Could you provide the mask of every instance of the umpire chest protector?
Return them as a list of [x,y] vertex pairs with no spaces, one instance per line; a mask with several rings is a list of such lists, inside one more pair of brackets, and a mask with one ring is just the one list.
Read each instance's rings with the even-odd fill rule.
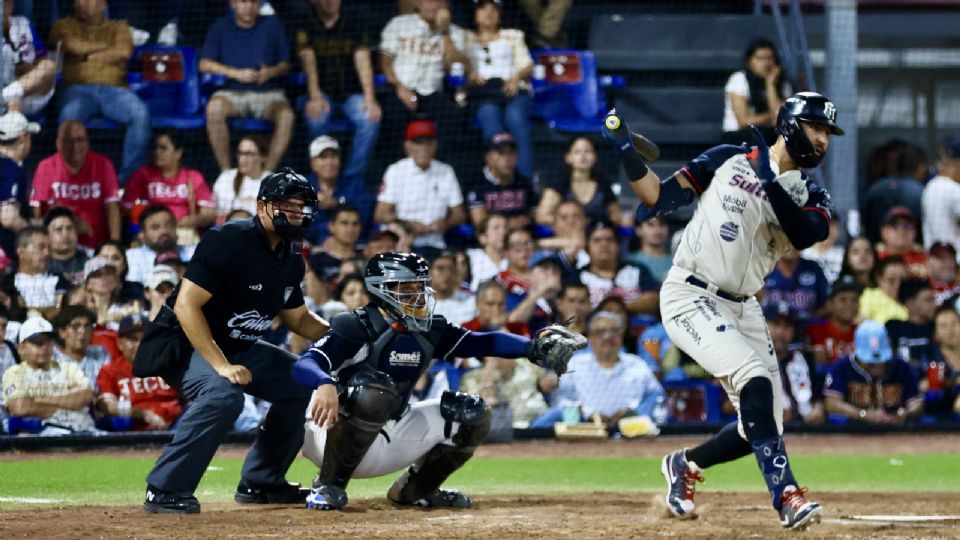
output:
[[408,331],[398,324],[387,320],[376,307],[369,305],[351,312],[339,315],[332,319],[331,324],[335,331],[348,340],[364,344],[353,358],[346,361],[337,372],[338,379],[342,382],[348,380],[350,375],[360,370],[371,369],[389,374],[395,382],[405,405],[416,382],[429,365],[447,325],[442,317],[436,317],[430,331],[425,333]]

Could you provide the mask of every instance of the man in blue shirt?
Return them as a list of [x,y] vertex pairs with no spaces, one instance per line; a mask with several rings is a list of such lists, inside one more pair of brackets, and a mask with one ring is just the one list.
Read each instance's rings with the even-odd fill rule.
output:
[[199,68],[201,72],[224,76],[226,80],[222,89],[215,92],[207,104],[206,119],[208,134],[215,157],[222,171],[231,168],[229,132],[226,121],[229,116],[254,116],[272,122],[275,127],[265,166],[267,170],[275,170],[287,148],[293,128],[294,114],[277,80],[289,71],[289,51],[282,22],[275,16],[259,17],[259,0],[231,0],[232,14],[218,19],[210,28],[203,47]]
[[29,122],[21,112],[8,112],[0,117],[0,247],[7,253],[15,253],[16,233],[28,224],[25,217],[29,215],[26,178],[22,168],[22,163],[31,150],[32,134],[39,133],[40,127],[37,123]]

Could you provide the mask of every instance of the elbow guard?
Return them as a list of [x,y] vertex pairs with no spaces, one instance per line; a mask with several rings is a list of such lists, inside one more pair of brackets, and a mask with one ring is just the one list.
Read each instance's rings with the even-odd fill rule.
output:
[[640,222],[657,216],[669,214],[692,203],[694,199],[694,194],[693,190],[683,188],[677,180],[675,176],[672,176],[661,182],[659,197],[656,204],[651,208],[641,203],[636,212],[636,221]]

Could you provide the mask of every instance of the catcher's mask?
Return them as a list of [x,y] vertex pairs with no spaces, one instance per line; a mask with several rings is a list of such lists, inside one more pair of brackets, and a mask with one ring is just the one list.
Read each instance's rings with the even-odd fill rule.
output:
[[386,252],[375,255],[367,265],[364,278],[365,286],[372,298],[373,303],[384,310],[407,329],[413,331],[426,332],[430,330],[436,301],[434,291],[429,285],[430,281],[429,266],[425,259],[413,253]]
[[788,98],[780,108],[777,121],[777,132],[785,141],[787,151],[793,161],[802,168],[808,169],[817,167],[823,159],[824,154],[817,154],[816,149],[804,132],[800,122],[825,125],[829,127],[832,135],[844,135],[844,130],[840,128],[836,122],[837,108],[832,102],[820,94],[813,92],[800,92]]
[[317,196],[315,188],[301,175],[286,167],[270,175],[261,182],[258,198],[266,204],[275,232],[283,239],[294,245],[297,252],[312,223],[317,210]]

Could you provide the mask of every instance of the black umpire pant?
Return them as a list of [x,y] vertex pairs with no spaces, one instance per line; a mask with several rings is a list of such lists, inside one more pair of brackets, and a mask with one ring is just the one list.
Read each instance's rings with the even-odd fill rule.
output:
[[295,355],[260,340],[247,350],[226,356],[231,363],[244,366],[251,372],[252,382],[244,387],[232,384],[214,371],[196,350],[191,356],[183,378],[181,390],[184,398],[194,400],[181,419],[172,441],[167,444],[147,478],[148,484],[164,492],[190,494],[194,492],[221,442],[242,410],[245,392],[270,402],[271,406],[246,457],[242,471],[242,480],[259,485],[275,485],[285,482],[285,475],[301,447],[304,435],[303,419],[312,391],[299,385],[292,379],[291,368],[296,359]]

